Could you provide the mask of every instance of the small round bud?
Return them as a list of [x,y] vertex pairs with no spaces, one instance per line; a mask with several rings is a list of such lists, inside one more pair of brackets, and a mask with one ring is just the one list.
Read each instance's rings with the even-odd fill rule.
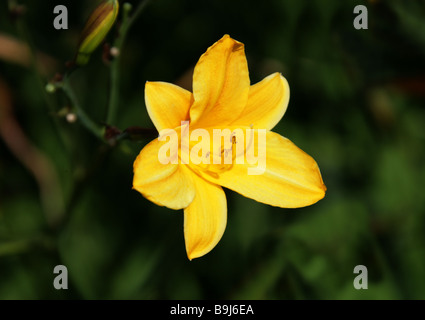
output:
[[132,4],[127,2],[123,4],[123,10],[127,12],[130,12],[131,11],[133,6],[132,5]]
[[69,113],[66,115],[66,119],[68,123],[75,123],[77,120],[77,115],[74,113]]
[[45,88],[46,92],[50,93],[54,93],[56,91],[56,87],[52,82],[51,84],[50,82],[46,84]]
[[119,56],[120,55],[120,51],[117,47],[114,47],[110,48],[110,55],[115,58]]

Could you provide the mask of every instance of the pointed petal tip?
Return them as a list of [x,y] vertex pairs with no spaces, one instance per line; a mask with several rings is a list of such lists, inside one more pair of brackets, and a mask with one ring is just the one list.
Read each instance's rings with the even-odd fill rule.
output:
[[187,241],[186,242],[186,253],[189,260],[192,261],[193,259],[200,258],[211,252],[216,246],[220,240],[224,232],[224,229],[215,241],[213,241],[207,245],[199,245],[189,248]]
[[185,253],[187,253],[187,257],[189,261],[191,261],[195,258],[197,257],[192,256],[192,254],[188,252]]
[[321,198],[319,200],[323,199],[325,197],[327,190],[327,189],[326,185],[322,182],[321,189],[322,189]]
[[213,249],[211,248],[212,249],[205,252],[198,252],[191,250],[193,251],[188,251],[186,248],[187,252],[186,250],[187,256],[189,261],[192,261],[194,259],[199,258],[205,255],[211,251]]
[[325,197],[327,189],[325,185],[323,184],[319,187],[320,189],[319,193],[318,191],[317,201],[315,203],[321,200]]
[[326,185],[324,183],[322,175],[319,167],[317,163],[313,159],[314,163],[314,173],[316,176],[315,178],[316,182],[312,185],[310,187],[310,194],[309,198],[311,199],[311,203],[306,205],[312,205],[318,202],[323,199],[326,195],[327,189]]
[[211,48],[215,47],[217,45],[227,41],[233,43],[233,51],[237,51],[243,49],[244,49],[244,43],[241,42],[233,38],[228,34],[226,34],[214,44],[209,48]]
[[314,197],[313,195],[310,196],[311,202],[310,204],[307,204],[307,206],[315,204],[321,200],[326,196],[327,188],[322,179],[320,175],[320,177],[321,183],[317,185],[317,188],[315,188],[315,193]]

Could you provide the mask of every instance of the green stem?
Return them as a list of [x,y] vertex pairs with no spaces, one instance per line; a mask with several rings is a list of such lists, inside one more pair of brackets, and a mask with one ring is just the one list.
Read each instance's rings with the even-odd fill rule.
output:
[[138,18],[142,12],[149,3],[152,0],[143,0],[136,9],[133,15],[132,15],[128,21],[127,26],[127,28],[130,28],[132,25]]
[[113,47],[117,49],[120,54],[112,60],[111,64],[110,87],[110,93],[107,120],[106,119],[107,124],[111,124],[115,123],[118,111],[119,101],[120,77],[121,71],[120,66],[121,58],[121,54],[124,43],[128,33],[131,27],[146,7],[151,0],[145,0],[140,2],[134,13],[130,17],[129,14],[131,7],[129,4],[125,3],[123,5],[123,16],[122,23],[119,30],[119,34],[114,43]]
[[113,61],[111,65],[110,84],[110,92],[108,112],[106,123],[111,124],[115,122],[116,117],[118,109],[119,101],[120,76],[120,71],[119,60],[118,58]]
[[4,257],[4,256],[20,254],[20,253],[27,252],[28,250],[31,246],[31,242],[27,240],[17,240],[15,241],[7,242],[0,244],[0,257]]
[[70,100],[77,116],[81,121],[82,124],[98,138],[103,141],[103,128],[90,119],[90,118],[85,112],[81,106],[70,84],[68,76],[63,79],[63,84],[62,88]]
[[0,245],[0,257],[23,254],[29,252],[35,248],[43,248],[50,251],[55,249],[55,240],[48,235],[41,235],[33,238],[25,239],[20,239],[7,241],[3,241]]

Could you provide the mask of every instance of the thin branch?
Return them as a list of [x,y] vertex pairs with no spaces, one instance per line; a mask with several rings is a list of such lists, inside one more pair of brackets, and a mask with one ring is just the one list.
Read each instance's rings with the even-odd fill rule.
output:
[[69,77],[66,76],[63,81],[62,89],[66,94],[70,100],[77,116],[81,121],[82,124],[98,138],[103,141],[103,128],[99,125],[92,121],[81,106],[70,84]]
[[110,89],[110,93],[108,111],[106,120],[107,124],[115,124],[116,118],[118,112],[119,100],[120,78],[121,70],[120,66],[121,58],[120,58],[123,46],[128,33],[133,24],[137,20],[140,15],[150,2],[152,0],[145,0],[140,2],[140,3],[132,15],[128,15],[131,9],[131,5],[127,3],[123,3],[123,18],[122,23],[119,29],[119,34],[114,43],[113,46],[118,52],[118,56],[114,58],[111,64]]

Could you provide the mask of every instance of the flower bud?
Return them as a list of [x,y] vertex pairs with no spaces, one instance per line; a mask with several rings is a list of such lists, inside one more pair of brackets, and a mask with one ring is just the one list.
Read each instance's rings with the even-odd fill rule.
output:
[[45,89],[47,93],[52,93],[56,92],[56,86],[52,83],[50,82],[46,84]]
[[77,65],[84,65],[88,63],[91,54],[99,45],[104,39],[114,23],[118,14],[119,8],[119,4],[118,0],[105,0],[92,12],[82,32],[78,52],[75,61]]

